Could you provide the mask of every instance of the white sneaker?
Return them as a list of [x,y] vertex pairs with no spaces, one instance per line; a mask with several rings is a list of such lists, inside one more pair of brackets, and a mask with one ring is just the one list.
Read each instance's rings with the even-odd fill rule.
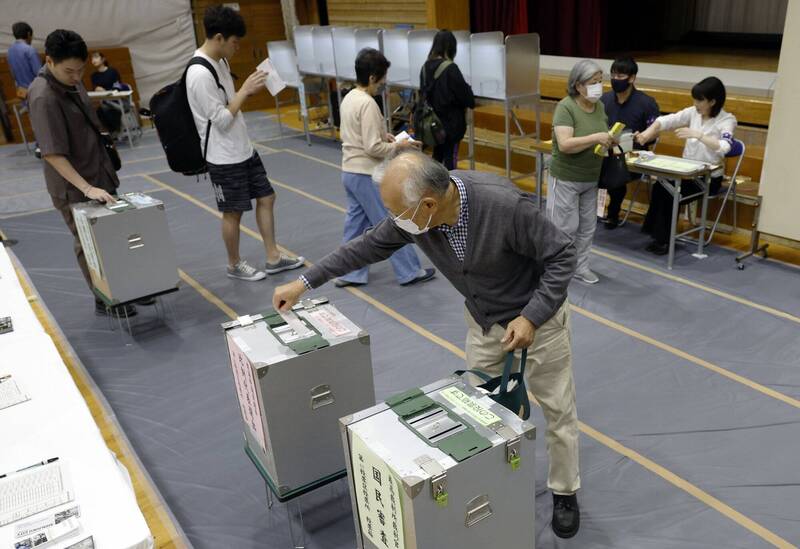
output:
[[246,261],[242,259],[234,267],[228,266],[227,269],[227,277],[248,281],[258,281],[264,279],[267,275],[262,271],[260,271],[249,265]]
[[589,284],[595,284],[599,282],[599,278],[597,275],[587,268],[579,272],[575,273],[574,277],[583,282]]
[[280,259],[276,263],[272,264],[268,262],[265,265],[265,272],[270,275],[279,273],[284,271],[296,269],[302,267],[305,262],[305,257],[300,256],[293,258],[281,255]]

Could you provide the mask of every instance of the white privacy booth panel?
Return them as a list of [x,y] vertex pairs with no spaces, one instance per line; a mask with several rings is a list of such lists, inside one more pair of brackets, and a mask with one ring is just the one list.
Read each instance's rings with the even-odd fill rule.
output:
[[452,31],[457,41],[457,51],[454,61],[461,71],[464,78],[467,83],[471,83],[471,48],[470,35],[469,31]]
[[312,31],[313,48],[317,70],[314,74],[332,78],[336,78],[336,67],[333,42],[332,27],[328,26],[314,27]]
[[309,25],[295,27],[294,32],[294,37],[297,65],[300,73],[309,74],[317,74],[318,67],[315,60],[314,47],[314,43],[312,33],[314,27]]
[[410,83],[415,88],[420,88],[420,72],[424,64],[428,57],[434,38],[438,31],[435,29],[410,30],[408,34],[409,68]]
[[505,99],[505,49],[503,32],[498,31],[493,32],[471,34],[470,46],[471,62],[471,83],[474,95],[478,97],[501,100]]
[[267,43],[268,55],[274,67],[280,76],[288,86],[296,88],[300,86],[300,78],[297,65],[297,60],[294,47],[290,41],[271,41]]
[[383,51],[382,35],[383,30],[379,28],[358,28],[355,32],[356,52],[357,52],[364,48],[369,47],[382,51]]
[[513,98],[539,96],[539,35],[535,33],[529,34],[509,35],[506,39],[505,50],[506,72],[506,98]]
[[332,30],[334,57],[336,66],[336,75],[338,80],[355,80],[355,59],[358,51],[356,43],[356,29],[353,27],[334,27]]
[[388,70],[387,79],[388,84],[393,85],[407,85],[410,83],[409,68],[409,50],[408,35],[409,31],[406,29],[392,29],[383,31],[383,52],[386,58],[390,61],[391,65]]

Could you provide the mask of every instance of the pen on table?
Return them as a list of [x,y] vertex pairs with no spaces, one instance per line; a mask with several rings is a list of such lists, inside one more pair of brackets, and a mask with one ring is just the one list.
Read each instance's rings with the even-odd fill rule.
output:
[[[20,469],[19,469],[13,473],[18,473],[37,467],[49,464],[59,460],[58,456],[53,458],[50,458],[42,461]],[[0,475],[0,479],[5,478],[7,474]]]

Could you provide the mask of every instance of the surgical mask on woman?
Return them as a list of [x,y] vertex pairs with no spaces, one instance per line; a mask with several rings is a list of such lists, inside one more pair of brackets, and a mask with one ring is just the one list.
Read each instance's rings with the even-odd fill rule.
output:
[[602,83],[595,83],[586,85],[586,99],[591,102],[594,103],[598,101],[602,95],[603,91],[602,87]]

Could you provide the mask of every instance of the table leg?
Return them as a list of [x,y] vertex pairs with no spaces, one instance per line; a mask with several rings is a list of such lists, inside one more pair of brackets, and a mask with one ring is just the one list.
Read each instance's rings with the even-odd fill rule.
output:
[[134,146],[132,132],[126,116],[125,115],[125,107],[122,98],[115,101],[119,107],[121,114],[123,127],[129,143],[129,145],[132,149]]
[[18,109],[18,105],[14,104],[12,108],[13,108],[18,126],[19,130],[25,146],[27,153],[30,154],[30,149],[29,145]]
[[474,110],[470,109],[468,110],[469,122],[469,128],[468,151],[470,162],[470,170],[475,170],[475,141]]
[[542,207],[543,197],[543,188],[544,166],[545,154],[541,151],[537,151],[536,160],[536,183],[537,205],[540,211]]
[[[711,178],[710,173],[703,176],[703,190],[701,212],[700,228],[697,252],[693,256],[698,259],[703,259],[707,257],[703,250],[705,242],[705,238],[707,214],[708,200],[710,189]],[[734,208],[737,206],[734,202]]]
[[681,187],[681,180],[676,178],[674,186],[670,185],[668,180],[659,179],[659,183],[663,185],[668,191],[672,193],[673,199],[671,218],[671,222],[669,242],[668,263],[668,270],[672,270],[674,260],[677,228],[678,215],[680,203]]
[[305,549],[305,531],[301,507],[298,500],[299,498],[293,499],[295,507],[296,505],[299,521],[299,534],[298,538],[295,538],[295,533],[293,525],[294,520],[292,514],[292,501],[287,502],[286,507],[291,541],[294,549]]

